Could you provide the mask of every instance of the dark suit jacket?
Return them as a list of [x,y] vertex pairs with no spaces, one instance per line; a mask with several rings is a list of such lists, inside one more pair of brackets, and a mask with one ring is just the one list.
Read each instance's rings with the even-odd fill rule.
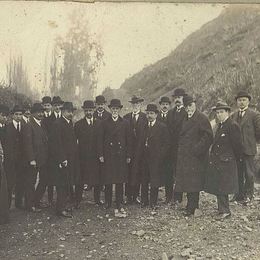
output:
[[81,176],[81,183],[86,184],[92,185],[96,185],[101,183],[100,174],[100,164],[97,149],[98,133],[101,121],[95,118],[92,125],[88,125],[86,118],[84,118],[75,123],[75,133],[77,138],[79,151],[80,166]]
[[94,115],[94,118],[101,120],[105,120],[111,116],[111,113],[106,110],[105,109],[102,115],[102,117],[100,117],[99,118],[98,113],[99,112],[95,111],[93,117]]
[[168,129],[166,125],[158,120],[157,119],[153,127],[149,128],[147,123],[145,129],[145,141],[143,144],[143,148],[144,154],[142,162],[143,167],[142,176],[142,183],[149,182],[152,187],[157,187],[161,186],[165,184],[165,178],[164,174],[165,164],[165,159],[170,146],[170,142]]
[[237,123],[230,118],[229,118],[223,123],[222,127],[218,127],[211,150],[210,155],[209,165],[206,176],[205,189],[207,192],[218,195],[235,194],[238,190],[237,161],[242,158],[243,151],[242,138],[240,129]]
[[247,155],[255,155],[257,151],[256,144],[258,142],[256,141],[260,139],[260,113],[248,108],[242,118],[241,122],[240,123],[239,116],[239,112],[237,111],[232,114],[232,119],[238,123],[241,129],[243,142],[244,149],[244,153]]
[[[53,166],[55,178],[54,179],[54,184],[59,185],[65,185],[69,183],[72,184],[79,183],[80,181],[79,163],[77,141],[74,129],[72,122],[69,123],[62,117],[54,121],[51,129],[50,138],[50,154],[51,162],[50,162]],[[68,166],[65,168],[59,168],[59,164],[60,164],[66,160],[68,161]]]
[[52,114],[48,117],[44,116],[43,121],[42,119],[42,124],[43,126],[46,130],[48,136],[50,135],[51,129],[52,126],[56,119],[55,115],[53,114],[55,113],[50,113]]
[[127,120],[130,126],[130,133],[132,141],[132,150],[133,148],[132,160],[129,166],[129,176],[128,180],[131,185],[135,185],[140,183],[141,181],[141,171],[143,155],[142,150],[142,144],[144,143],[145,135],[145,128],[147,124],[147,121],[146,114],[142,112],[140,112],[139,117],[136,123],[135,122],[132,116],[132,113],[129,113],[124,116],[124,119]]
[[42,167],[42,166],[46,165],[48,156],[48,138],[45,129],[37,124],[33,117],[31,117],[29,122],[22,127],[22,133],[23,147],[25,162],[27,165],[31,161],[35,160],[38,167]]

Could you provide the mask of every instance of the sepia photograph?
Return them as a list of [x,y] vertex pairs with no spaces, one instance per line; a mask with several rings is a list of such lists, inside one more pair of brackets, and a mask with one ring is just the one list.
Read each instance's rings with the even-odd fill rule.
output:
[[260,4],[149,2],[117,2],[1,1],[0,8],[0,260],[59,260],[121,260],[208,260],[260,260],[260,58]]

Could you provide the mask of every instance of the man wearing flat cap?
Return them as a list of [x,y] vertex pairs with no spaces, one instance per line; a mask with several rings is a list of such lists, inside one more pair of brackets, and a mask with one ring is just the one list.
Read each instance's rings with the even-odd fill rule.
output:
[[21,133],[23,125],[22,123],[23,109],[20,105],[15,105],[11,111],[12,121],[6,125],[5,136],[4,164],[7,179],[9,200],[9,208],[11,205],[12,194],[15,187],[15,204],[16,208],[23,208],[24,184],[24,178],[25,180],[24,171],[24,163],[22,159],[23,155],[22,145],[23,147],[22,139],[22,135]]
[[205,173],[208,161],[209,148],[213,140],[213,132],[208,118],[196,108],[196,104],[194,98],[190,96],[185,96],[183,100],[184,105],[187,115],[182,124],[182,128],[179,135],[177,159],[176,178],[175,190],[178,192],[187,192],[187,199],[186,216],[192,216],[197,208],[199,207],[199,193],[203,190]]
[[206,175],[205,182],[205,186],[204,190],[209,193],[213,194],[217,196],[219,219],[224,219],[231,216],[231,212],[229,206],[229,199],[227,195],[237,193],[238,189],[238,181],[237,162],[241,160],[243,152],[242,136],[238,124],[230,118],[230,113],[231,109],[226,102],[219,101],[213,109],[219,122],[217,128],[212,147],[211,148],[209,160],[209,164]]
[[100,120],[104,120],[111,116],[111,114],[105,109],[106,101],[105,97],[102,95],[100,95],[96,97],[95,102],[96,109],[94,113],[94,118],[96,118]]
[[255,169],[254,158],[257,152],[256,145],[257,141],[260,137],[260,116],[259,112],[252,110],[249,106],[251,100],[251,96],[245,91],[239,91],[235,98],[237,103],[238,111],[234,112],[231,118],[238,123],[241,129],[243,140],[244,152],[243,156],[243,160],[239,166],[239,179],[238,177],[239,185],[239,191],[232,200],[242,201],[246,204],[250,202],[253,198],[254,192],[254,185]]
[[102,165],[102,180],[105,185],[105,198],[106,208],[110,208],[112,204],[112,190],[113,184],[115,184],[116,206],[115,213],[120,213],[125,214],[125,211],[122,206],[123,200],[123,184],[127,182],[128,172],[128,166],[131,161],[132,155],[132,140],[130,131],[130,127],[128,121],[122,118],[119,114],[123,106],[122,105],[120,99],[111,99],[109,106],[111,112],[111,116],[106,119],[102,121],[98,139],[98,149],[99,159]]
[[[165,172],[165,198],[166,196],[165,202],[166,204],[171,203],[171,202],[173,198],[173,182],[174,184],[173,175],[173,168],[172,153],[171,149],[168,150],[166,154],[164,172]],[[166,96],[162,96],[159,102],[160,107],[160,111],[157,117],[158,120],[163,123],[167,126],[169,133],[171,130],[169,122],[169,111],[171,103],[170,98]]]
[[23,152],[26,170],[26,175],[25,181],[26,189],[25,187],[26,206],[26,210],[34,212],[39,212],[40,210],[38,207],[41,198],[39,190],[35,190],[35,187],[38,171],[40,180],[46,178],[45,174],[46,172],[48,153],[48,138],[45,129],[42,125],[42,121],[44,113],[44,110],[41,103],[34,103],[31,109],[32,116],[27,124],[25,124],[22,130],[23,148]]
[[141,150],[142,142],[144,139],[144,131],[146,124],[147,126],[147,121],[146,114],[141,111],[142,104],[144,100],[143,98],[134,95],[129,101],[132,105],[132,112],[128,113],[123,117],[129,122],[131,133],[132,138],[133,156],[131,162],[129,165],[129,170],[128,181],[126,185],[126,189],[127,203],[132,204],[134,203],[139,204],[140,202],[138,198],[139,197],[141,178],[140,180],[141,173],[141,169],[142,155]]
[[70,218],[73,217],[69,211],[67,203],[67,198],[70,197],[71,199],[71,186],[79,182],[80,178],[78,152],[77,139],[75,133],[74,127],[72,122],[73,114],[76,109],[71,102],[64,102],[62,108],[62,117],[56,120],[53,124],[50,135],[50,154],[53,159],[52,161],[54,169],[54,185],[56,185],[57,195],[56,212],[58,216]]
[[[164,175],[163,170],[165,166],[165,158],[170,146],[168,129],[166,125],[158,120],[157,121],[157,117],[159,112],[157,108],[156,104],[148,104],[146,109],[147,119],[147,123],[145,129],[145,138],[143,144],[142,176],[141,197],[142,207],[145,207],[149,205],[152,209],[156,209],[157,205],[159,187],[163,186],[165,184],[164,179]],[[150,199],[148,195],[149,188],[150,183]]]
[[80,170],[80,182],[76,186],[76,199],[77,203],[76,207],[78,208],[82,198],[84,184],[88,184],[88,187],[93,187],[94,191],[94,200],[97,206],[102,204],[100,199],[101,185],[101,181],[100,164],[97,149],[98,133],[101,121],[93,117],[95,109],[95,103],[91,100],[85,100],[82,107],[84,111],[84,117],[75,123],[75,133],[77,138],[79,150]]
[[[169,111],[168,119],[168,123],[170,131],[171,142],[172,148],[172,153],[173,167],[174,177],[176,174],[176,169],[177,157],[178,145],[179,135],[182,127],[182,123],[187,114],[183,105],[183,98],[187,95],[184,89],[182,88],[176,88],[173,93],[172,96],[173,103],[174,107]],[[174,201],[176,206],[178,207],[179,203],[182,203],[183,193],[174,191]]]

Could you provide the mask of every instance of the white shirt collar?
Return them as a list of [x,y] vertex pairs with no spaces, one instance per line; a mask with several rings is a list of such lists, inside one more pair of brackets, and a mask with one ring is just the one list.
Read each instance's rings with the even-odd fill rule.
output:
[[150,122],[148,122],[149,127],[150,126],[154,126],[155,122],[156,124],[156,118],[154,121]]
[[17,120],[12,120],[14,126],[17,130],[19,122],[15,121]]
[[0,123],[0,127],[4,127],[5,125],[6,124]]
[[85,117],[88,124],[93,123],[93,117],[89,119],[90,118]]
[[221,122],[220,123],[222,124],[230,117],[228,116]]
[[63,116],[63,117],[67,122],[69,125],[70,121],[70,120]]
[[192,118],[194,114],[196,111],[196,109],[190,116],[188,113],[188,118]]
[[[46,117],[52,116],[51,115],[51,111],[47,112],[47,111],[44,112],[45,116]],[[56,112],[56,114],[57,114],[57,113]]]
[[115,117],[117,118],[112,117],[112,120],[115,122],[118,120],[119,116]]
[[239,108],[240,113],[241,112],[245,112],[248,108],[248,106],[242,109]]
[[23,119],[27,124],[29,120],[29,118],[27,118],[27,117],[23,115]]
[[33,118],[38,125],[41,126],[41,120],[39,120],[34,117]]
[[55,110],[54,113],[54,114],[56,118],[60,118],[61,116],[61,110],[58,114]]

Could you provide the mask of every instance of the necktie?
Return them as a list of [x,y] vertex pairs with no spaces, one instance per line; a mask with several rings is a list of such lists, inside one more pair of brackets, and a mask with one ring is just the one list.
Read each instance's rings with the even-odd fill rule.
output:
[[17,131],[20,132],[20,123],[18,121],[17,126]]

